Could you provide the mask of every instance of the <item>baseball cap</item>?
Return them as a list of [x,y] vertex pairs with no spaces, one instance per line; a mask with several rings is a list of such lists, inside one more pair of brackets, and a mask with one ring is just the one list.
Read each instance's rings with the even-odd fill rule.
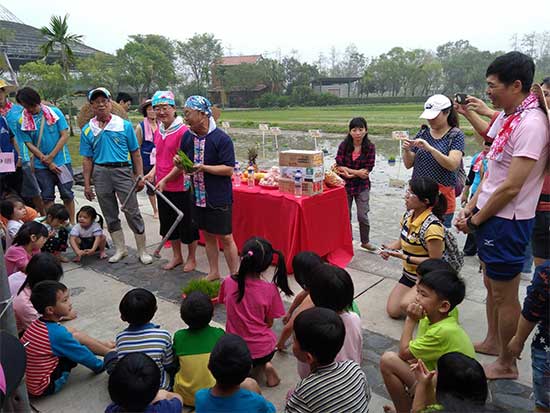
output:
[[248,375],[252,366],[252,360],[250,352],[246,343],[241,337],[233,334],[226,334],[220,338],[211,352],[208,367],[214,377],[220,382],[224,384],[240,384]]
[[26,366],[26,355],[24,347],[17,338],[4,331],[0,331],[0,409],[4,401],[11,396],[21,381],[24,375]]
[[438,116],[441,111],[450,108],[452,104],[451,100],[446,96],[441,94],[437,94],[432,96],[425,102],[424,106],[424,110],[419,117],[430,120]]
[[102,87],[99,87],[92,90],[88,93],[88,101],[92,102],[91,101],[100,95],[102,95],[108,99],[111,99],[111,94],[106,88]]

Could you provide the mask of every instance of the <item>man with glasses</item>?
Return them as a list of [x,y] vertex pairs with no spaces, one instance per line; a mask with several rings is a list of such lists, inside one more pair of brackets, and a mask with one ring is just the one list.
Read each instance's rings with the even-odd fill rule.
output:
[[[100,87],[89,92],[88,98],[95,116],[82,129],[80,147],[80,153],[83,157],[83,172],[86,198],[91,201],[96,197],[91,187],[92,174],[98,200],[116,249],[115,254],[109,259],[110,263],[118,262],[128,254],[119,216],[119,207],[117,199],[125,200],[133,187],[135,177],[143,175],[143,167],[138,142],[132,124],[116,115],[111,113],[111,94],[107,89]],[[130,229],[134,232],[135,236],[139,259],[144,264],[152,263],[152,258],[146,251],[146,244],[144,222],[139,210],[135,191],[131,196],[124,212]],[[137,187],[137,191],[143,190],[144,184],[141,180]]]

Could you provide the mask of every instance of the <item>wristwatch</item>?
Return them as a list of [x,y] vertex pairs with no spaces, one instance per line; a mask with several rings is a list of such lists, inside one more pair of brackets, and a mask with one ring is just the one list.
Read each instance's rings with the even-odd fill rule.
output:
[[472,222],[472,216],[471,216],[467,218],[466,222],[467,226],[470,230],[472,232],[474,232],[478,230],[480,226],[473,223]]

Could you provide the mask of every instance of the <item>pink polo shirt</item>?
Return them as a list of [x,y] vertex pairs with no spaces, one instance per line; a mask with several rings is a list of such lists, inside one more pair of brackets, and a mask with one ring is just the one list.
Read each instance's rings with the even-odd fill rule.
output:
[[[174,166],[173,163],[173,157],[176,155],[180,145],[182,137],[188,129],[187,125],[182,124],[178,129],[171,133],[169,133],[163,138],[158,127],[155,132],[154,137],[154,142],[156,149],[156,181],[158,182],[170,172]],[[184,179],[183,175],[179,175],[177,178],[167,183],[164,189],[169,192],[180,192],[184,190]]]
[[40,253],[40,250],[37,249],[32,251],[32,254],[28,254],[24,246],[12,245],[7,250],[4,256],[6,267],[7,272],[8,276],[18,271],[24,272],[29,261],[33,255]]
[[[522,187],[518,195],[495,215],[506,219],[526,220],[534,217],[537,204],[543,184],[546,164],[548,160],[550,142],[548,117],[540,110],[530,110],[512,133],[504,148],[502,159],[498,161],[489,160],[486,177],[481,189],[476,208],[482,209],[489,198],[506,179],[508,175],[508,171],[513,157],[526,157],[537,161],[534,167]],[[502,113],[495,121],[493,131],[499,131],[505,120]]]

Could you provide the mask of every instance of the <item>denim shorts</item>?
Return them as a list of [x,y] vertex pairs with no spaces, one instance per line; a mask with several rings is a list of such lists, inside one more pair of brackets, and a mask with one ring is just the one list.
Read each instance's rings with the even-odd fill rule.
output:
[[[35,175],[41,190],[41,196],[44,202],[55,201],[55,185],[58,189],[62,200],[71,200],[75,197],[72,190],[73,180],[62,185],[57,174],[47,169],[43,169],[35,168]],[[66,164],[66,166],[73,176],[71,164]]]
[[23,176],[22,181],[21,196],[25,198],[32,198],[40,196],[41,192],[36,177],[31,168],[30,162],[24,162],[22,165],[22,170]]
[[550,409],[550,353],[540,349],[531,346],[532,371],[533,381],[533,390],[535,398],[535,405],[540,408]]

